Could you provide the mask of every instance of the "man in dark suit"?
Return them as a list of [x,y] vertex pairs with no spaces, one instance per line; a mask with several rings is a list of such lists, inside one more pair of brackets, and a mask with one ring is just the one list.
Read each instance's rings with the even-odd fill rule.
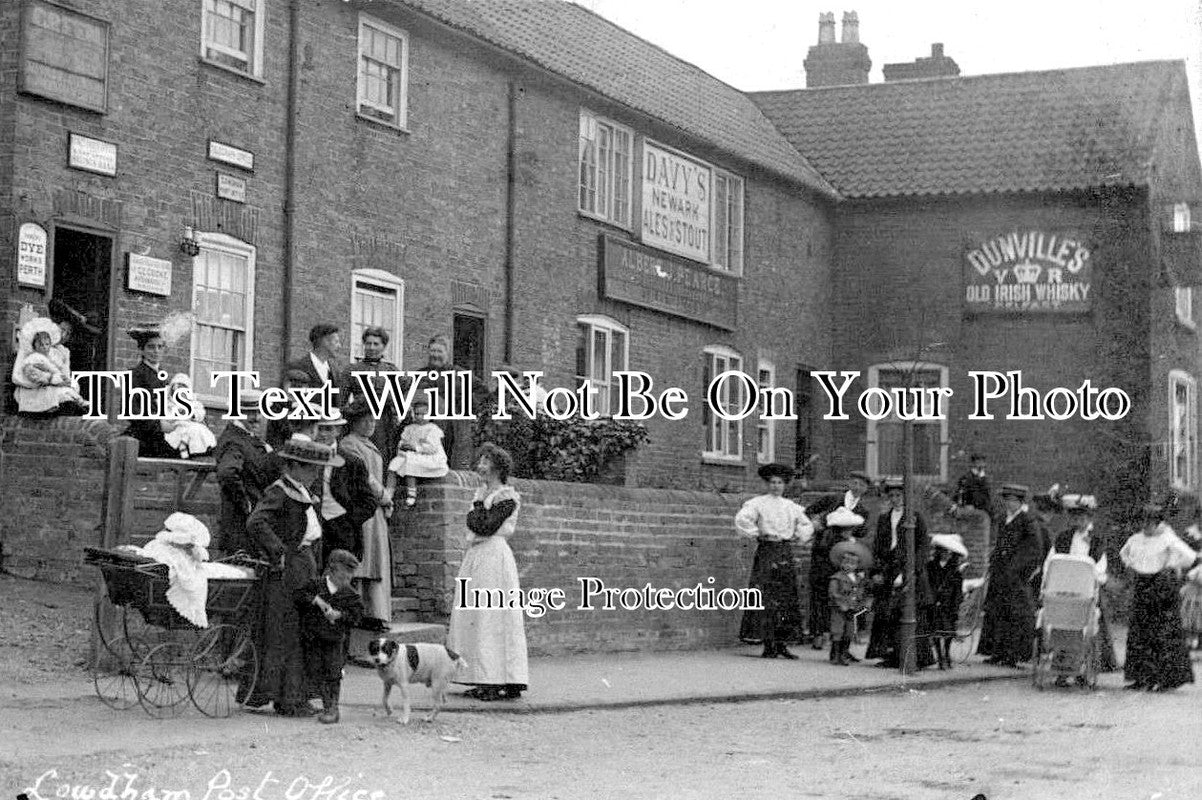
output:
[[958,506],[971,506],[993,517],[993,502],[990,481],[986,474],[985,456],[975,452],[970,458],[971,470],[959,479],[953,500]]
[[[883,659],[877,666],[897,668],[900,662],[902,643],[899,638],[904,595],[907,551],[904,528],[905,508],[903,482],[890,480],[886,485],[887,506],[878,517],[873,551],[874,561],[871,577],[875,599],[873,624],[866,657]],[[915,634],[916,662],[919,669],[936,663],[929,639],[929,614],[933,599],[926,568],[930,545],[924,517],[915,510],[914,519],[915,584],[916,628]]]
[[[152,399],[160,389],[161,407],[165,414],[166,400],[165,391],[168,384],[167,375],[161,363],[167,346],[157,325],[131,329],[127,332],[137,343],[140,353],[140,360],[130,371],[130,388],[148,390]],[[138,456],[144,458],[179,459],[179,452],[169,445],[165,438],[160,418],[132,420],[123,434],[139,440]],[[145,403],[140,400],[132,404],[130,410],[134,413],[148,416],[152,414],[155,404],[153,399]]]
[[984,619],[978,653],[989,657],[986,662],[1013,667],[1031,659],[1036,615],[1036,599],[1032,584],[1033,575],[1041,567],[1044,555],[1035,523],[1023,507],[1029,493],[1027,487],[1010,483],[1002,487],[1001,494],[1006,505],[1005,516],[995,526],[995,545],[989,561],[989,583],[984,605]]
[[246,535],[246,519],[261,498],[265,489],[279,477],[280,465],[261,436],[262,420],[258,403],[260,393],[252,390],[243,394],[240,400],[240,410],[246,416],[246,420],[230,419],[219,437],[214,454],[216,462],[216,475],[221,493],[218,544],[217,549],[226,555],[242,550],[250,552],[251,544]]
[[830,623],[829,600],[829,581],[836,570],[829,558],[830,550],[837,541],[846,538],[860,540],[868,534],[866,524],[848,528],[832,528],[826,524],[827,514],[842,506],[867,521],[868,512],[862,501],[870,483],[868,474],[854,470],[848,475],[846,492],[841,496],[837,495],[824,496],[806,508],[806,513],[816,527],[810,558],[809,585],[809,625],[812,649],[825,649]]
[[306,373],[308,386],[318,387],[328,383],[338,390],[334,400],[335,406],[340,407],[346,402],[348,393],[348,374],[337,361],[341,346],[340,330],[337,326],[326,323],[320,323],[313,326],[309,332],[310,352],[305,356],[288,363],[286,372],[298,371]]

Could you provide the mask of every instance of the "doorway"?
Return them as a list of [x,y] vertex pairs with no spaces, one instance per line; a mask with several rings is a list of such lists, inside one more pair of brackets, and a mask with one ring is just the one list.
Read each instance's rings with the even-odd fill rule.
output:
[[110,236],[55,225],[53,244],[52,300],[70,307],[66,315],[75,317],[70,341],[66,343],[71,355],[72,372],[106,370],[108,363],[109,317],[114,239]]
[[471,314],[455,313],[453,317],[453,363],[459,367],[470,370],[474,381],[479,382],[483,381],[484,375],[485,333],[485,321],[483,317]]

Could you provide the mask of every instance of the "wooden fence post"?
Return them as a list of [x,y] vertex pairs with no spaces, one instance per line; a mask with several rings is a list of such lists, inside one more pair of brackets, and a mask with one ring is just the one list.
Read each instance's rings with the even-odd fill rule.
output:
[[[103,525],[100,546],[107,549],[122,543],[128,538],[124,526],[128,517],[131,501],[130,482],[134,474],[137,462],[138,441],[130,437],[120,436],[110,441],[108,466],[105,485],[104,506],[102,511]],[[105,649],[98,635],[102,637],[104,642],[111,642],[124,633],[118,628],[119,612],[108,600],[107,589],[102,575],[97,575],[96,596],[94,602],[94,618],[97,628],[93,629],[91,639],[91,663],[99,669],[110,665]]]

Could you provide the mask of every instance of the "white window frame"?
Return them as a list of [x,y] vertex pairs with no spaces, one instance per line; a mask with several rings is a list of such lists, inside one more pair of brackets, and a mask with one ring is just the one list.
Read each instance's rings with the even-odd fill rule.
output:
[[[630,370],[629,361],[630,332],[628,327],[607,316],[601,315],[589,314],[576,317],[577,329],[586,327],[586,375],[576,375],[577,387],[585,379],[593,380],[591,385],[597,390],[597,412],[602,416],[611,416],[614,410],[610,406],[611,391],[615,385],[613,372]],[[604,331],[606,344],[605,351],[607,379],[603,382],[598,382],[594,375],[596,354],[594,344],[596,331]],[[624,364],[618,367],[609,362],[612,351],[612,338],[615,333],[621,334],[623,338],[622,358]]]
[[[745,182],[742,177],[714,168],[714,190],[711,195],[712,205],[711,229],[713,246],[711,256],[711,265],[714,269],[738,276],[743,275],[745,232],[744,228]],[[717,185],[723,181],[726,186],[725,230],[719,230],[719,206]]]
[[[577,174],[577,198],[578,212],[582,215],[614,225],[628,231],[632,229],[635,138],[632,129],[581,108],[579,116]],[[585,182],[586,156],[592,147],[593,160],[588,167],[591,172],[593,192],[597,195],[596,209],[586,208],[584,195],[588,189]],[[619,176],[614,163],[617,150],[613,145],[620,135],[625,137],[626,146],[625,150],[626,162],[624,175]],[[609,129],[611,144],[607,163],[603,164],[597,132],[603,128]],[[615,179],[620,177],[626,186],[621,198],[624,203],[624,216],[618,208],[619,193],[614,191]],[[600,178],[604,176],[604,187]]]
[[[776,420],[763,418],[771,413],[772,409],[768,408],[768,403],[772,397],[771,390],[776,387],[776,368],[772,362],[761,359],[758,363],[756,381],[761,390],[758,408],[759,417],[757,423],[757,462],[761,464],[771,463],[775,461],[775,438]],[[766,449],[761,446],[761,442],[766,442]]]
[[[407,129],[407,122],[409,35],[405,30],[395,27],[367,14],[360,14],[359,18],[358,37],[356,115],[363,119],[403,130]],[[365,50],[365,28],[370,28],[400,41],[400,65],[385,65],[399,71],[397,108],[387,107],[366,99],[366,81],[364,73]],[[385,119],[362,111],[365,105],[379,112],[392,114],[392,119]]]
[[1175,289],[1175,303],[1176,317],[1179,322],[1190,328],[1195,328],[1196,324],[1194,318],[1192,298],[1192,287],[1186,286],[1177,286]]
[[1174,206],[1174,212],[1173,229],[1174,233],[1189,233],[1192,226],[1190,205],[1187,203],[1176,203]]
[[[707,417],[702,457],[705,462],[737,464],[743,463],[744,441],[743,420],[723,420],[708,407],[708,385],[703,385],[702,394],[706,399],[703,418]],[[732,370],[744,371],[744,360],[741,353],[724,345],[711,345],[703,348],[703,356],[706,361],[710,382],[724,372]],[[742,381],[726,380],[725,385],[726,397],[718,399],[724,404],[729,398],[731,387],[742,387]],[[729,436],[731,429],[733,425],[734,437]],[[720,358],[724,364],[716,363]]]
[[[254,43],[253,53],[248,57],[246,53],[207,40],[209,17],[212,13],[208,7],[210,0],[201,0],[202,17],[201,22],[200,57],[204,62],[238,74],[262,80],[265,22],[267,0],[215,0],[244,8],[253,4],[254,23],[253,27]],[[243,69],[212,58],[207,54],[210,49],[233,59],[243,59],[248,67]]]
[[[1168,468],[1171,486],[1176,489],[1195,491],[1197,484],[1198,423],[1197,416],[1197,383],[1193,376],[1182,370],[1170,370],[1168,384],[1169,438]],[[1184,410],[1187,428],[1183,432],[1178,424],[1181,414],[1181,410],[1177,402],[1177,388],[1182,385],[1186,387],[1186,406]],[[1186,455],[1185,475],[1180,474],[1177,463],[1177,455],[1183,449]]]
[[[245,258],[247,262],[247,280],[243,356],[241,364],[236,365],[238,370],[252,370],[254,362],[254,321],[257,248],[233,237],[219,233],[196,232],[195,238],[202,251],[222,252]],[[202,386],[194,373],[194,367],[197,357],[197,347],[199,342],[198,329],[202,323],[194,315],[191,327],[189,362],[189,375],[193,382],[193,392],[195,397],[206,406],[224,408],[228,397],[228,385],[220,382],[217,387]],[[192,259],[192,309],[197,310],[197,264],[198,256]]]
[[360,316],[362,292],[373,292],[370,288],[361,286],[361,283],[375,284],[394,291],[396,296],[396,306],[389,342],[384,352],[384,359],[400,366],[402,360],[404,333],[404,280],[388,272],[377,269],[364,268],[355,270],[351,273],[351,313],[348,328],[350,339],[350,352],[352,362],[363,357],[362,332],[356,330],[356,321]]
[[[880,375],[882,371],[891,372],[898,371],[939,372],[939,386],[946,389],[949,385],[949,367],[929,362],[895,361],[871,365],[867,371],[869,387],[879,388]],[[897,419],[879,421],[867,418],[865,471],[871,475],[876,475],[883,479],[899,479],[903,477],[901,473],[882,472],[879,448],[879,429],[881,421],[890,424],[901,424]],[[929,474],[914,473],[916,478],[926,481],[946,482],[948,473],[948,422],[945,403],[943,407],[945,417],[937,422],[915,422],[914,425],[939,425],[939,474]],[[934,411],[928,406],[927,412]]]

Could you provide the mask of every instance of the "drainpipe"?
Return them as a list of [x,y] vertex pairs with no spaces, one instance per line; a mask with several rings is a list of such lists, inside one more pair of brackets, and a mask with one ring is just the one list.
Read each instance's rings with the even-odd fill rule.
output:
[[280,358],[281,378],[288,362],[292,336],[293,294],[295,262],[295,189],[297,118],[300,72],[300,19],[299,0],[289,0],[289,70],[286,109],[284,193],[283,216],[283,292],[282,349]]
[[511,79],[508,84],[507,176],[505,210],[505,251],[504,264],[505,286],[505,299],[503,337],[503,359],[505,363],[513,365],[513,331],[514,259],[515,217],[514,203],[516,172],[516,117],[517,95],[516,81]]

